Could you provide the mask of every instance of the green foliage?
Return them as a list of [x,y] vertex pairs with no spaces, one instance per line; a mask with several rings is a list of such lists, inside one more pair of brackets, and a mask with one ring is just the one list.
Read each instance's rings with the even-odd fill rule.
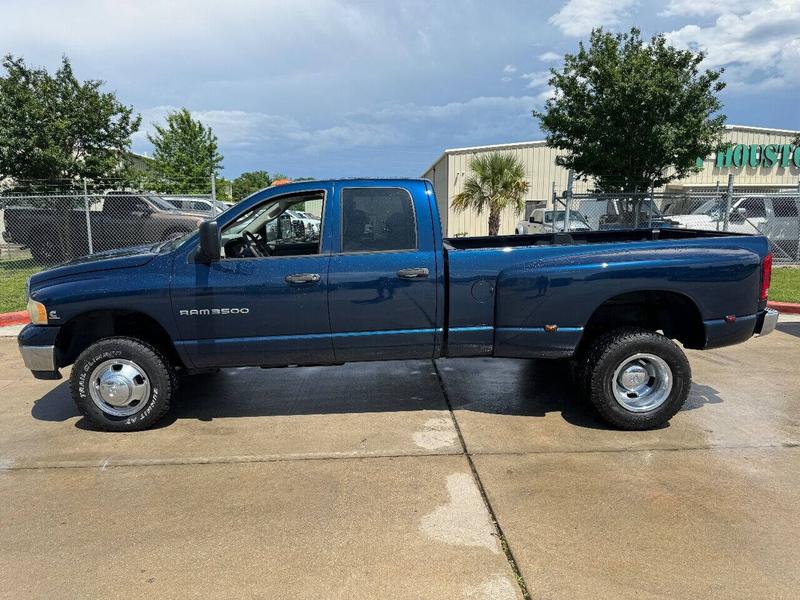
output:
[[102,81],[90,80],[79,82],[74,75],[69,59],[65,57],[53,76],[45,70],[28,67],[22,58],[6,55],[1,63],[6,73],[0,80],[0,177],[17,179],[17,190],[35,189],[36,185],[29,180],[65,180],[79,178],[94,179],[118,175],[131,142],[131,135],[138,130],[141,118],[133,109],[120,103],[114,93],[101,91]]
[[272,176],[266,171],[260,170],[258,171],[244,172],[232,181],[232,192],[233,200],[237,202],[255,192],[270,186],[274,180],[283,177],[279,175]]
[[524,195],[528,192],[529,184],[526,178],[523,164],[510,153],[492,153],[479,156],[471,161],[470,166],[472,173],[465,181],[463,191],[453,199],[452,206],[458,213],[469,209],[474,210],[480,215],[487,209],[489,213],[489,235],[497,235],[499,231],[501,212],[508,207],[513,207],[517,215],[524,210]]
[[614,34],[598,29],[592,31],[588,49],[580,42],[577,54],[566,54],[562,71],[552,69],[549,83],[555,92],[555,97],[547,101],[543,112],[534,111],[533,115],[540,120],[549,145],[565,152],[556,159],[558,164],[573,169],[580,178],[594,177],[601,191],[644,191],[697,171],[696,158],[707,156],[721,147],[725,116],[720,114],[721,103],[716,95],[726,86],[720,79],[722,71],[698,69],[705,54],[680,50],[668,45],[664,35],[654,36],[649,43],[642,42],[639,29],[633,28],[628,34]]
[[796,267],[781,267],[773,269],[770,291],[769,289],[769,300],[797,303],[800,303],[800,268]]
[[0,313],[5,312],[24,310],[26,305],[25,290],[25,285],[28,277],[43,268],[34,265],[29,257],[24,259],[0,261]]
[[155,134],[148,134],[148,140],[154,145],[153,160],[153,167],[155,179],[152,183],[156,190],[174,193],[208,193],[210,188],[210,176],[220,168],[223,157],[218,151],[217,139],[212,130],[193,118],[186,108],[169,113],[166,117],[166,126],[154,125]]

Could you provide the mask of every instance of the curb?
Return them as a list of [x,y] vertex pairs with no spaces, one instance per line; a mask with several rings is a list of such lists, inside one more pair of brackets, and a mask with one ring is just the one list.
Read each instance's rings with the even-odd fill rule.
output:
[[785,302],[769,301],[767,307],[775,309],[782,313],[791,314],[800,314],[800,303],[791,303]]
[[30,319],[27,311],[17,311],[19,312],[0,313],[0,326],[19,325],[28,323]]

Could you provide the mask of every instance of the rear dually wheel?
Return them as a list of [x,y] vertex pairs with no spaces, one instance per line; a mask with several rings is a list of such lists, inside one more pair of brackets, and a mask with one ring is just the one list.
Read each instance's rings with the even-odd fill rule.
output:
[[610,332],[596,339],[583,357],[579,370],[580,384],[602,418],[611,425],[625,430],[642,430],[656,428],[665,424],[682,408],[689,394],[691,383],[691,369],[685,354],[674,342],[662,335],[651,331],[637,328],[622,328]]

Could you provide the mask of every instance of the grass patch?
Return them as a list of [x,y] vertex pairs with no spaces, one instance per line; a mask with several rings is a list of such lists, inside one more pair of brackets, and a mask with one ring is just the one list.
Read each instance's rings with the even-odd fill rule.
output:
[[777,267],[773,269],[770,289],[769,292],[769,299],[775,301],[800,303],[800,268],[786,267]]
[[30,259],[19,259],[21,260],[0,261],[0,313],[24,310],[26,308],[25,295],[25,286],[27,278],[31,275],[42,270],[43,267],[32,265]]

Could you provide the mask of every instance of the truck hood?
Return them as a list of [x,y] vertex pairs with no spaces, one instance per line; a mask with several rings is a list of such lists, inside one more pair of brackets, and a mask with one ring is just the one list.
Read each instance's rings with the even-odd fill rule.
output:
[[138,267],[147,264],[158,254],[158,245],[148,244],[148,245],[124,248],[100,252],[75,259],[50,269],[32,275],[30,279],[31,290],[50,280],[91,272],[125,268]]

